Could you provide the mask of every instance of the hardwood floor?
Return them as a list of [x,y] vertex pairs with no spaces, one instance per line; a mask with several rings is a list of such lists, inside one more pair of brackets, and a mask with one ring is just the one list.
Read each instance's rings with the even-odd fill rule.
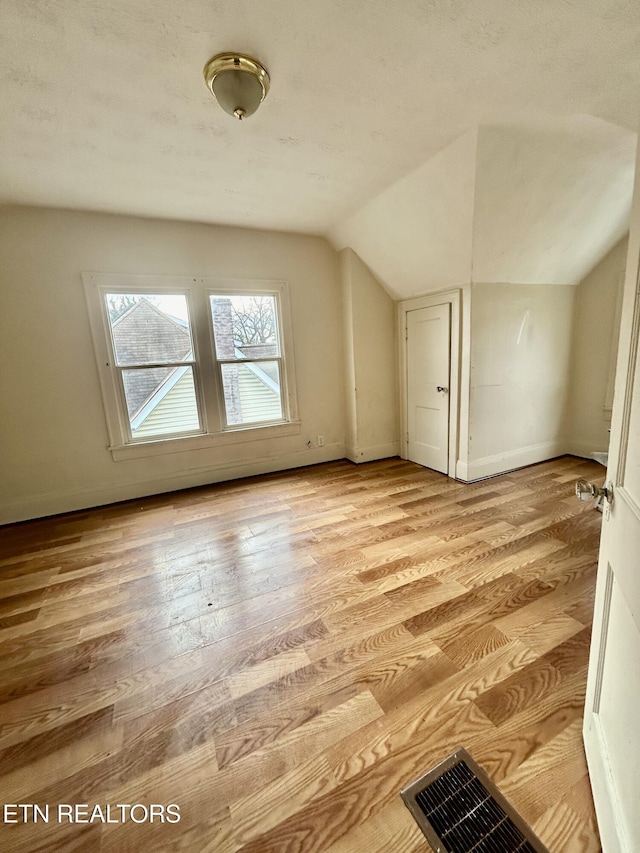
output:
[[[0,529],[0,784],[3,804],[49,806],[49,822],[34,821],[32,809],[10,809],[0,827],[0,849],[8,851],[188,851],[192,853],[417,853],[430,848],[399,798],[399,789],[464,744],[554,853],[600,850],[580,733],[601,514],[573,497],[573,481],[582,476],[602,481],[604,469],[588,461],[568,457],[467,486],[398,458],[356,466],[346,461],[170,494]],[[101,808],[144,804],[135,810],[94,815],[93,822],[58,822],[58,804]],[[180,821],[171,824],[160,806],[179,805]]]

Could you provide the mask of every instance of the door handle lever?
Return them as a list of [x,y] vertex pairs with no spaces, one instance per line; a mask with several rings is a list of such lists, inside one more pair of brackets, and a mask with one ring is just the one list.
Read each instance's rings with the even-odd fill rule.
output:
[[438,385],[436,390],[438,391],[436,392],[442,392],[446,393],[448,392],[448,388],[443,386]]

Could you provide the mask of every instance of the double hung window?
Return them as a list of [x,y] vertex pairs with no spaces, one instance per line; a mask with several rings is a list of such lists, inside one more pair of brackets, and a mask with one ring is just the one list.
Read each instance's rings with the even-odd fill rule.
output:
[[282,381],[282,360],[279,331],[277,299],[275,295],[255,294],[214,294],[209,297],[214,332],[216,357],[224,394],[224,404],[227,426],[283,420]]
[[202,422],[197,399],[195,375],[196,365],[185,294],[165,294],[106,292],[104,296],[113,353],[113,367],[131,440],[181,433],[201,432]]
[[83,277],[95,347],[111,447],[115,458],[198,447],[207,444],[287,434],[299,431],[297,417],[286,285],[278,282],[222,282],[203,279],[176,279],[88,274]]

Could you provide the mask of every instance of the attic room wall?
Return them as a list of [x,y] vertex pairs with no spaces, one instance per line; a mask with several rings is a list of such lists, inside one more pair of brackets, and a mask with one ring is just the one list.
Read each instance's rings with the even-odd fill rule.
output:
[[609,386],[612,394],[620,319],[618,297],[621,293],[625,270],[628,238],[623,238],[576,288],[575,320],[572,347],[571,386],[569,424],[569,448],[572,453],[588,457],[593,451],[607,451],[609,443],[609,429],[611,422],[611,399],[607,399]]
[[399,451],[396,320],[395,303],[352,249],[345,249],[339,253],[343,293],[346,375],[345,397],[346,401],[347,433],[346,456],[354,462],[363,462],[397,455]]
[[339,252],[339,266],[342,292],[343,308],[343,331],[345,362],[345,454],[351,461],[355,461],[357,442],[357,411],[356,394],[355,353],[353,323],[352,268],[352,251],[347,249]]
[[452,142],[416,170],[404,176],[331,230],[330,237],[336,249],[353,248],[393,297],[401,299],[465,285],[470,280],[477,131],[473,129]]
[[[167,490],[344,457],[345,437],[343,371],[342,305],[336,253],[323,238],[194,224],[22,207],[0,210],[0,315],[4,357],[0,367],[3,409],[0,425],[1,470],[0,521],[4,522],[75,509]],[[298,400],[302,425],[300,435],[249,441],[237,445],[114,462],[107,448],[108,440],[81,278],[82,271],[286,280],[289,284]],[[314,446],[317,435],[324,435],[324,448]]]
[[576,287],[567,286],[485,283],[472,285],[471,308],[471,380],[469,420],[469,460],[465,471],[459,471],[463,479],[474,480],[547,459],[565,452],[573,309]]

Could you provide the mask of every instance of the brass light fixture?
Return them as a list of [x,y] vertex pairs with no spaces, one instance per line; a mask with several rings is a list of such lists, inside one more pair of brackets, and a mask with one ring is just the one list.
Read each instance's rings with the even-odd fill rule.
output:
[[222,53],[213,57],[204,67],[204,81],[224,111],[240,120],[252,115],[257,109],[269,90],[270,80],[267,71],[257,60],[239,53]]

